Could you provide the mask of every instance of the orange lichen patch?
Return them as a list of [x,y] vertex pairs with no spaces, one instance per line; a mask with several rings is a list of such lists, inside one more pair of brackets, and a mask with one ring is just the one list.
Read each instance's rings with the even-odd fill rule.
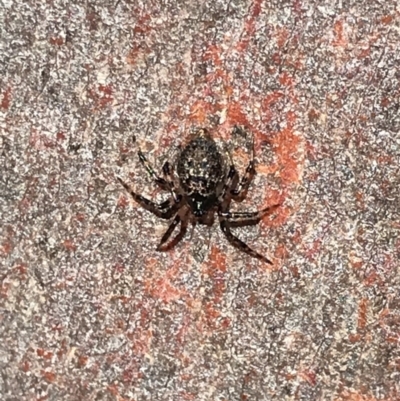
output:
[[36,352],[39,357],[43,357],[44,353],[45,353],[44,349],[40,348],[37,348]]
[[365,210],[365,194],[361,191],[356,191],[354,195],[356,200],[357,205],[361,210]]
[[[126,58],[127,63],[134,66],[145,60],[147,56],[151,51],[151,47],[147,43],[151,41],[149,38],[154,30],[153,26],[150,25],[151,19],[151,14],[143,14],[138,20],[133,30],[135,37],[130,50]],[[136,9],[135,14],[136,15],[140,14],[140,9]],[[146,36],[146,41],[142,39]]]
[[289,126],[276,134],[272,139],[273,144],[275,148],[278,159],[279,166],[281,167],[280,172],[280,177],[284,184],[299,183],[302,169],[302,163],[299,163],[299,151],[301,150],[302,142],[301,138],[294,132],[290,125]]
[[275,251],[274,255],[277,260],[284,260],[288,255],[288,251],[285,245],[281,244],[279,244],[275,250]]
[[60,46],[64,44],[64,38],[60,37],[52,37],[49,39],[49,43],[52,45]]
[[55,382],[56,378],[56,374],[52,372],[41,370],[41,372],[40,372],[42,376],[46,381],[51,383]]
[[126,62],[131,65],[134,66],[145,60],[147,55],[150,53],[150,48],[144,44],[140,43],[141,44],[137,43],[133,44],[131,49],[127,55],[126,58]]
[[184,344],[184,342],[186,335],[189,331],[190,327],[190,318],[187,314],[186,316],[184,316],[183,320],[179,328],[175,337],[175,344],[178,346]]
[[113,90],[111,85],[99,85],[99,91],[103,93],[103,94],[99,99],[99,104],[101,108],[104,108],[107,104],[112,102],[113,101],[113,97],[112,96]]
[[116,399],[120,400],[118,388],[115,384],[112,384],[107,386],[107,390],[114,396],[119,397]]
[[81,222],[85,221],[86,217],[85,213],[80,212],[78,213],[74,216],[74,220]]
[[22,371],[26,373],[26,372],[30,371],[30,362],[26,360],[21,363],[20,368]]
[[280,48],[284,47],[289,37],[290,33],[288,29],[284,27],[278,27],[275,32],[275,35],[278,47]]
[[294,278],[299,279],[300,277],[300,270],[298,266],[289,266],[289,270],[290,270]]
[[212,246],[210,254],[210,259],[206,266],[206,272],[213,281],[213,296],[214,294],[213,302],[215,304],[220,302],[226,289],[226,282],[225,275],[227,267],[226,264],[226,257],[216,246]]
[[261,11],[261,5],[264,0],[255,0],[251,9],[250,14],[247,18],[244,27],[243,32],[241,36],[241,40],[237,43],[236,48],[237,52],[243,53],[247,48],[251,38],[254,35],[256,27],[255,22],[256,24],[256,18],[260,15]]
[[56,145],[54,140],[41,133],[36,129],[32,128],[29,138],[29,145],[34,149],[38,150],[42,150],[53,149]]
[[265,175],[273,174],[277,172],[279,168],[280,167],[276,164],[270,165],[260,164],[256,166],[256,170],[258,174]]
[[80,368],[84,368],[87,364],[89,359],[88,356],[84,355],[79,355],[77,362],[77,366]]
[[386,107],[390,105],[391,103],[391,99],[389,97],[385,96],[381,98],[381,103],[382,107]]
[[391,344],[400,344],[400,333],[397,329],[400,320],[398,312],[396,309],[384,308],[379,315],[379,325],[383,330],[385,334],[385,341]]
[[351,268],[357,269],[361,268],[363,265],[363,260],[359,257],[357,255],[355,252],[356,251],[350,251],[349,256],[349,263]]
[[284,86],[292,86],[294,83],[294,79],[292,75],[286,72],[283,72],[279,77],[279,83]]
[[3,94],[3,96],[0,104],[0,108],[7,110],[9,108],[11,100],[11,87],[8,87]]
[[261,113],[262,113],[261,117],[263,122],[266,123],[270,122],[273,118],[275,114],[272,108],[280,99],[284,98],[284,94],[282,92],[276,91],[266,96],[262,99],[262,108]]
[[317,381],[316,378],[317,380],[316,372],[313,370],[307,369],[299,372],[299,377],[305,381],[312,386],[315,386]]
[[105,108],[107,105],[113,102],[113,98],[112,96],[113,90],[111,85],[99,85],[97,89],[98,90],[91,88],[88,90],[88,96],[93,100],[94,104],[94,109],[97,110]]
[[[203,54],[203,61],[212,61],[215,67],[222,67],[223,64],[221,58],[222,50],[220,46],[214,44],[209,46],[208,46],[206,50]],[[208,77],[215,79],[215,77],[220,76],[221,76],[223,70],[219,69],[215,69],[217,70],[212,74],[208,74]]]
[[380,284],[382,284],[382,280],[378,273],[375,271],[371,271],[366,277],[363,281],[363,283],[365,286],[369,286],[373,285],[378,282]]
[[151,329],[146,330],[141,327],[138,327],[133,334],[128,335],[128,338],[130,338],[132,344],[132,348],[137,355],[142,355],[148,352],[153,337],[153,333]]
[[[148,12],[139,17],[138,20],[133,29],[133,32],[138,35],[145,35],[151,32],[154,29],[150,26],[151,16]],[[136,16],[139,12],[140,14],[140,9],[135,9],[135,14]]]
[[348,337],[348,338],[351,343],[355,343],[359,342],[362,338],[361,334],[350,334]]
[[216,324],[218,319],[221,315],[221,311],[217,310],[213,302],[208,302],[204,305],[203,309],[204,313],[204,324],[206,329],[215,329],[217,328],[217,324]]
[[5,298],[7,298],[9,290],[12,284],[3,282],[0,285],[0,297]]
[[321,249],[322,239],[320,238],[315,239],[313,242],[310,247],[309,245],[305,253],[305,256],[310,260],[314,260],[314,256],[317,254],[319,254]]
[[227,268],[226,261],[226,257],[216,246],[212,246],[210,253],[210,260],[202,266],[205,272],[212,281],[212,299],[204,305],[202,318],[200,320],[197,325],[199,330],[203,332],[208,332],[209,329],[217,329],[215,328],[225,329],[231,325],[230,319],[226,318],[221,318],[221,313],[218,309],[218,305],[223,298],[226,288],[226,280],[225,275]]
[[348,43],[347,35],[346,34],[343,20],[339,20],[335,22],[334,27],[334,39],[332,43],[334,47],[339,47],[343,48],[347,47]]
[[[385,164],[385,165],[389,164],[391,165],[396,163],[394,157],[390,155],[386,154],[382,154],[377,157],[376,160],[379,164]],[[391,183],[387,181],[386,183],[390,183],[389,184]]]
[[26,265],[21,263],[21,264],[16,265],[14,268],[14,269],[19,275],[24,276],[27,272],[28,269],[27,269]]
[[363,261],[361,260],[352,260],[354,261],[350,261],[351,267],[355,269],[360,269],[363,265]]
[[10,240],[6,239],[6,241],[5,239],[1,245],[0,249],[0,253],[5,254],[3,255],[8,256],[11,252],[14,246],[14,245]]
[[123,195],[120,195],[118,199],[117,204],[118,207],[125,208],[129,205],[129,201],[127,197]]
[[182,400],[189,401],[195,400],[197,396],[197,394],[192,393],[185,391],[181,391],[179,394],[179,396]]
[[231,319],[227,317],[222,319],[221,319],[220,323],[220,327],[225,330],[226,329],[230,327],[232,323]]
[[159,261],[153,258],[148,261],[148,267],[153,273],[151,277],[145,281],[145,291],[153,297],[161,300],[165,303],[168,303],[177,299],[181,298],[185,293],[184,291],[180,290],[173,285],[173,282],[178,274],[181,261],[175,259],[171,268],[166,271],[158,272],[155,267],[159,264]]
[[358,315],[357,328],[360,329],[364,329],[366,325],[367,321],[367,313],[368,301],[366,298],[362,298],[359,302],[358,307]]
[[[378,401],[375,397],[352,391],[352,392],[345,390],[339,397],[334,400],[335,401]],[[382,400],[381,398],[381,401],[390,401],[388,400]]]
[[161,278],[161,279],[156,280],[153,284],[151,291],[152,295],[153,296],[161,300],[165,303],[168,303],[174,300],[179,299],[181,295],[181,291],[176,288],[169,280],[170,279],[165,279]]
[[68,239],[67,239],[63,241],[61,245],[67,250],[70,251],[74,251],[78,248],[77,247],[72,240]]
[[382,24],[387,25],[391,23],[393,22],[391,21],[393,21],[395,17],[392,15],[386,15],[382,17],[381,16],[380,22],[381,20]]
[[314,108],[310,108],[308,112],[308,118],[310,122],[314,122],[318,120],[321,114],[320,111],[319,111]]
[[356,53],[356,55],[357,59],[364,59],[370,56],[371,54],[371,48],[369,47],[365,49],[359,49]]
[[65,133],[60,131],[58,133],[57,131],[56,137],[57,141],[64,141],[66,138]]
[[228,123],[232,122],[231,125],[235,125],[236,124],[242,126],[249,126],[249,124],[248,119],[246,115],[242,110],[242,109],[241,105],[237,102],[230,102],[227,109],[227,114],[226,118]]
[[[277,52],[276,52],[271,55],[272,64],[275,65],[281,65],[282,63],[282,58],[281,53]],[[273,68],[271,65],[268,70],[270,73],[274,73],[276,72],[276,68]]]
[[227,267],[226,266],[226,258],[225,256],[216,246],[212,246],[210,254],[210,262],[207,264],[209,273],[215,271],[226,272]]
[[192,105],[190,109],[190,119],[195,123],[202,125],[206,124],[208,118],[210,114],[215,106],[210,103],[205,101],[201,99],[200,99],[195,102]]
[[386,340],[388,343],[395,344],[400,344],[400,339],[398,335],[396,336],[388,335],[390,336],[386,336]]

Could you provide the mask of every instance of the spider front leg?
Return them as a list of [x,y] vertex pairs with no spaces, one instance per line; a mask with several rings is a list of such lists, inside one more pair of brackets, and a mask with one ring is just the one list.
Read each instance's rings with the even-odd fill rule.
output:
[[139,159],[145,168],[153,179],[157,185],[159,185],[162,189],[169,190],[176,203],[178,197],[175,191],[175,187],[172,175],[170,164],[167,160],[162,167],[163,172],[164,178],[163,178],[156,174],[156,173],[147,159],[140,149],[138,152]]
[[226,177],[225,183],[217,200],[221,203],[228,203],[230,202],[230,198],[229,196],[227,200],[227,194],[232,192],[231,188],[235,187],[238,181],[238,174],[233,164],[231,165],[230,165],[228,173]]
[[153,179],[157,185],[158,185],[163,189],[169,189],[169,186],[167,181],[159,176],[157,174],[141,150],[138,151],[138,156],[140,161],[145,168]]
[[142,164],[148,172],[153,179],[157,185],[159,185],[162,189],[169,190],[174,198],[175,202],[177,200],[177,196],[175,192],[175,187],[172,175],[170,164],[167,160],[162,167],[164,178],[161,177],[156,173],[148,160],[140,149],[138,152],[139,159]]
[[[239,182],[239,175],[236,169],[231,160],[231,162],[224,186],[219,197],[220,202],[224,201],[229,203],[231,198],[236,201],[239,202],[243,201],[247,195],[248,189],[256,173],[255,167],[254,156],[254,137],[252,137],[251,146],[251,158],[243,176]],[[233,131],[239,131],[239,134],[246,135],[246,133],[241,127],[235,126]],[[230,160],[231,158],[228,151],[227,152]],[[227,193],[229,196],[227,197]]]
[[135,201],[145,209],[151,212],[157,216],[164,219],[168,219],[172,217],[178,208],[179,207],[180,197],[176,201],[171,197],[165,201],[158,204],[132,191],[130,187],[121,179],[117,177],[118,180],[121,184],[132,197]]
[[[244,200],[247,194],[250,185],[256,173],[255,167],[254,156],[254,138],[252,135],[251,148],[251,158],[243,176],[236,188],[231,189],[231,196],[235,201],[240,202]],[[240,128],[235,125],[235,129],[240,131],[244,134],[247,134]]]

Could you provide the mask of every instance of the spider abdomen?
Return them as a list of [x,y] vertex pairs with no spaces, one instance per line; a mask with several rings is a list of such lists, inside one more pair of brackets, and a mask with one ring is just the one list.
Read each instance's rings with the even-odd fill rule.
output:
[[218,150],[216,143],[208,136],[202,135],[190,141],[182,151],[178,158],[177,167],[177,171],[181,185],[187,195],[192,196],[196,196],[208,197],[215,194],[219,184],[224,176],[224,164],[223,159]]

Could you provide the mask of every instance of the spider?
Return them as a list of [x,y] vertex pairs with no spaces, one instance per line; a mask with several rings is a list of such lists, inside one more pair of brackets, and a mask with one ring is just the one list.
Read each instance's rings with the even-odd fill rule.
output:
[[[181,241],[187,230],[189,223],[197,223],[211,226],[214,222],[215,213],[217,213],[221,230],[232,245],[251,256],[272,265],[269,259],[255,251],[231,232],[231,228],[257,224],[263,217],[272,213],[281,205],[277,204],[255,212],[230,212],[229,208],[232,200],[240,202],[245,199],[250,184],[256,172],[254,165],[254,146],[252,142],[251,159],[241,180],[230,158],[224,159],[215,142],[206,129],[199,129],[196,133],[181,150],[173,169],[168,161],[164,163],[162,169],[163,177],[157,175],[143,153],[138,151],[139,160],[156,183],[160,188],[169,192],[170,196],[167,200],[160,203],[156,203],[136,193],[123,181],[118,176],[117,179],[137,203],[160,218],[173,219],[157,247],[157,251],[168,251]],[[173,239],[169,241],[172,234],[180,223],[180,229]],[[234,126],[234,132],[244,134],[244,129]],[[177,178],[174,173],[176,169]]]

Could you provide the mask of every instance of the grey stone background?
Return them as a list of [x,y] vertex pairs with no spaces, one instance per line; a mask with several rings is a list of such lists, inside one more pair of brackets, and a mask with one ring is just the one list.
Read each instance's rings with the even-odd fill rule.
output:
[[[149,1],[0,1],[0,140],[1,152],[0,207],[0,400],[336,400],[367,401],[400,399],[399,229],[400,95],[400,10],[398,1]],[[274,260],[273,269],[229,246],[219,228],[198,226],[169,254],[154,251],[167,225],[129,200],[115,178],[118,174],[140,193],[163,200],[135,156],[139,145],[158,169],[195,127],[210,126],[220,140],[235,144],[230,132],[235,124],[246,125],[255,135],[258,174],[246,201],[234,207],[248,211],[277,201],[283,204],[275,216],[254,227],[237,229],[238,236]],[[247,155],[237,143],[231,151],[242,169]]]

